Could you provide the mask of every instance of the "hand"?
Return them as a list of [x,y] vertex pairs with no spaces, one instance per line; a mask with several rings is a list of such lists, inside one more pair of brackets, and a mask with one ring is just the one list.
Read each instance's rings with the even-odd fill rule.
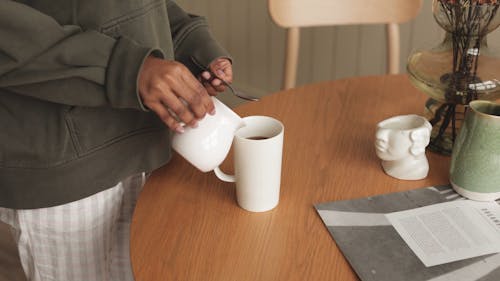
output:
[[216,96],[220,92],[225,91],[226,87],[221,81],[221,79],[228,83],[232,83],[233,79],[233,74],[232,65],[229,59],[225,58],[218,58],[212,62],[209,66],[210,70],[219,77],[214,79],[210,82],[209,82],[212,78],[209,72],[207,71],[202,72],[201,77],[203,81],[203,85],[207,91],[210,96]]
[[185,131],[180,121],[192,127],[196,127],[198,121],[204,117],[206,113],[215,114],[215,108],[211,99],[204,87],[200,83],[183,64],[173,61],[165,60],[157,58],[151,56],[146,59],[139,73],[138,86],[139,94],[144,105],[156,113],[165,124],[171,129],[181,133]]

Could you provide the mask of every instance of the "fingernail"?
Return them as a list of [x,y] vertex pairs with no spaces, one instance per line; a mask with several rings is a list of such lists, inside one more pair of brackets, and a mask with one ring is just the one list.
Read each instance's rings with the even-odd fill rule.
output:
[[177,133],[184,133],[185,131],[185,130],[183,126],[180,125],[176,127],[175,130]]
[[206,71],[205,71],[201,74],[204,79],[209,80],[210,78],[210,73]]
[[198,126],[198,122],[194,122],[191,126],[193,128],[197,128]]
[[211,83],[215,86],[219,86],[221,83],[222,82],[218,79],[215,80]]
[[225,77],[225,73],[221,70],[218,70],[216,71],[218,76],[223,77]]
[[211,115],[215,115],[216,113],[215,107],[213,110],[208,113]]

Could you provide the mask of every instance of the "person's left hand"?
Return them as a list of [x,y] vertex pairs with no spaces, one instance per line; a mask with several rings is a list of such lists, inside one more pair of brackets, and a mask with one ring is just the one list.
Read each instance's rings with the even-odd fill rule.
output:
[[201,78],[203,86],[205,87],[210,96],[216,96],[220,92],[225,91],[226,87],[220,79],[222,79],[228,83],[232,83],[233,79],[233,74],[232,65],[230,60],[226,58],[218,58],[212,62],[209,66],[210,70],[218,77],[213,79],[208,71],[201,72]]

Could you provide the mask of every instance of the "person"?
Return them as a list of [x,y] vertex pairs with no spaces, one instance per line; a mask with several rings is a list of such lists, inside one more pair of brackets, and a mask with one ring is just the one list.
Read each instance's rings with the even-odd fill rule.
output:
[[429,142],[432,125],[424,118],[417,115],[403,115],[393,117],[380,122],[377,126],[375,146],[377,156],[382,160],[381,164],[386,174],[399,179],[408,180],[416,180],[425,178],[427,176],[429,169],[428,161],[425,155],[425,149]]
[[[219,78],[231,84],[233,77],[232,62],[228,53],[213,37],[204,18],[188,14],[173,1],[165,0],[138,1],[134,0],[118,0],[58,1],[50,0],[16,1],[0,0],[0,123],[0,220],[10,225],[17,245],[23,269],[29,280],[56,280],[60,281],[91,280],[133,280],[129,255],[129,227],[135,202],[148,173],[168,162],[171,156],[170,136],[174,131],[182,133],[185,126],[195,127],[206,114],[214,114],[214,106],[210,97],[225,89]],[[218,78],[200,68],[197,64],[210,69]]]

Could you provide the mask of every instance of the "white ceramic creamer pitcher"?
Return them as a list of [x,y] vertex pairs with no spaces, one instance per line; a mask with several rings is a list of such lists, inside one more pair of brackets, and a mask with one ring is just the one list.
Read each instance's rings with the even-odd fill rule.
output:
[[203,119],[199,121],[197,128],[192,128],[185,126],[185,133],[175,133],[172,139],[172,148],[194,166],[203,172],[212,171],[223,162],[230,150],[234,135],[237,129],[244,126],[242,118],[216,98],[212,96],[216,111],[215,115],[211,115],[207,114]]

